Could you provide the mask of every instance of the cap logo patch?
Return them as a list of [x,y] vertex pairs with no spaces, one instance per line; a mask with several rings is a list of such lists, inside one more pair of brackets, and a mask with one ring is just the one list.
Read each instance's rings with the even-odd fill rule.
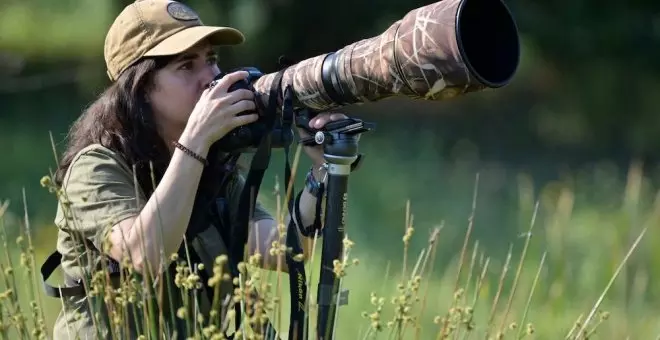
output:
[[167,7],[167,11],[171,17],[178,20],[185,21],[198,20],[199,18],[197,14],[191,9],[185,5],[177,2],[171,2]]

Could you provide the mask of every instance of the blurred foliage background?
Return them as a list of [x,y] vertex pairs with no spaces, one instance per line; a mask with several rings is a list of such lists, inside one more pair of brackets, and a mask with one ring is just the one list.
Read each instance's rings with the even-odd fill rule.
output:
[[[436,261],[436,274],[452,273],[470,213],[476,174],[480,175],[473,239],[480,240],[479,248],[491,257],[492,279],[495,285],[509,246],[513,245],[515,263],[537,199],[541,203],[529,256],[532,268],[547,249],[548,259],[537,297],[562,318],[573,320],[591,307],[642,227],[650,228],[624,275],[618,278],[605,308],[622,312],[609,331],[622,336],[641,330],[658,333],[660,256],[656,202],[660,133],[660,6],[653,0],[624,1],[562,0],[537,2],[508,0],[508,4],[518,23],[523,46],[520,69],[508,87],[435,103],[391,99],[365,106],[345,107],[345,112],[377,123],[377,131],[366,134],[360,143],[366,158],[362,168],[351,177],[349,208],[349,235],[357,242],[356,255],[377,274],[391,260],[393,266],[400,266],[400,247],[382,247],[402,241],[406,202],[410,199],[417,233],[410,250],[418,253],[432,227],[443,224]],[[107,84],[102,51],[105,34],[115,15],[130,1],[90,0],[5,0],[0,3],[0,144],[2,149],[0,196],[12,202],[5,222],[10,235],[16,235],[23,213],[23,188],[41,259],[53,250],[55,198],[39,185],[39,179],[56,165],[49,136],[51,132],[60,156],[69,125]],[[266,72],[277,71],[277,58],[283,54],[296,61],[341,48],[355,41],[379,34],[408,11],[431,2],[414,1],[190,0],[185,2],[198,11],[206,24],[232,25],[244,31],[248,41],[242,46],[221,50],[220,68],[255,66]],[[263,195],[268,195],[277,175],[283,179],[283,153],[277,151],[265,182]]]

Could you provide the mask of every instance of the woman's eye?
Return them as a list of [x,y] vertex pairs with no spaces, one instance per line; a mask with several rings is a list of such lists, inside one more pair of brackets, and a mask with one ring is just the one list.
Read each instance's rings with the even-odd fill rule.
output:
[[207,62],[212,65],[215,64],[217,64],[217,57],[210,57]]
[[188,70],[193,68],[193,64],[192,61],[187,61],[189,62],[186,62],[180,66],[180,69],[184,70]]

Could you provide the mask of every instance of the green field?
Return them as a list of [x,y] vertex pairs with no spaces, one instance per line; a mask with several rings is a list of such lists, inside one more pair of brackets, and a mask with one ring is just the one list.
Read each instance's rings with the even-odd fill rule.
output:
[[[492,188],[493,170],[486,169],[477,176],[461,170],[461,162],[456,162],[445,171],[454,172],[454,188],[464,188],[463,196],[455,196],[457,206],[467,207],[463,218],[431,220],[434,202],[407,201],[404,188],[401,196],[390,196],[398,187],[397,183],[372,198],[371,204],[377,206],[387,200],[394,202],[395,208],[370,220],[370,204],[363,203],[370,190],[357,190],[351,197],[362,209],[349,208],[348,236],[354,243],[347,258],[343,288],[350,290],[349,305],[340,307],[336,330],[337,339],[434,339],[444,337],[449,339],[496,338],[573,339],[580,335],[593,339],[656,339],[660,334],[657,279],[660,257],[657,249],[660,201],[639,168],[632,165],[624,182],[607,176],[606,166],[561,182],[552,182],[536,193],[530,178],[521,174],[516,177],[516,215],[509,220],[518,230],[511,235],[490,230],[498,225],[488,218],[488,201],[498,197],[491,193],[488,199],[480,199]],[[26,338],[33,338],[33,330],[41,328],[48,333],[59,310],[59,301],[39,294],[35,299],[33,288],[39,291],[38,270],[26,270],[15,239],[6,240],[2,274],[2,323],[5,337],[15,338],[19,323],[26,327]],[[274,272],[260,272],[281,300],[268,315],[282,329],[288,329],[288,275]],[[54,247],[55,227],[31,225],[31,237],[21,236],[23,247],[31,240],[38,265]],[[3,215],[4,231],[26,230],[23,216]],[[312,294],[316,294],[319,254],[318,250],[307,271]],[[32,315],[32,300],[45,317],[43,329]],[[270,190],[262,190],[262,197],[271,208],[277,208]],[[354,176],[362,179],[353,186],[374,186],[357,172]],[[58,284],[59,276],[55,275],[49,282]],[[402,185],[413,179],[401,179]],[[22,258],[29,263],[31,256]],[[21,307],[17,313],[15,302]]]

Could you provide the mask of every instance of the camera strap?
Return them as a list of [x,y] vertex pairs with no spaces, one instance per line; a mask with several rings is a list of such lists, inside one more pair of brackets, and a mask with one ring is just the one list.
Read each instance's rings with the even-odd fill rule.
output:
[[[303,254],[302,243],[298,236],[295,218],[294,206],[296,202],[295,188],[291,179],[292,172],[289,160],[290,150],[290,144],[284,145],[285,161],[285,189],[291,184],[290,193],[287,203],[290,218],[287,230],[286,239],[286,247],[291,249],[291,253],[287,252],[286,260],[289,271],[290,301],[290,316],[289,339],[306,339],[305,329],[307,324],[305,308],[306,306],[307,290],[306,275],[304,265],[304,261],[297,261],[293,258],[298,254]],[[291,125],[293,121],[293,93],[289,87],[286,87],[283,97],[282,118],[283,124]]]
[[[233,227],[231,232],[230,253],[230,269],[234,278],[239,276],[238,263],[246,259],[245,247],[247,243],[249,223],[262,181],[270,161],[272,146],[272,134],[267,133],[263,137],[252,159],[249,171],[240,198],[238,210],[238,225]],[[307,325],[305,311],[307,291],[304,262],[295,260],[293,256],[303,253],[302,246],[296,228],[294,218],[291,218],[286,232],[286,248],[290,248],[292,252],[286,252],[285,257],[289,271],[290,283],[291,308],[289,328],[289,339],[305,340],[304,331]],[[276,75],[269,93],[268,107],[263,108],[265,113],[262,117],[266,127],[266,131],[272,131],[276,125],[290,128],[293,121],[293,94],[288,86],[282,92],[281,79],[286,68],[282,68]],[[285,144],[284,148],[285,156],[285,189],[289,184],[292,172],[289,160],[289,144]],[[236,329],[240,329],[241,319],[241,308],[238,302],[235,306],[236,315],[235,319]],[[290,216],[294,216],[293,207],[295,195],[291,195],[287,204]],[[281,110],[282,114],[278,116],[278,99],[281,93],[283,98]],[[266,332],[267,338],[276,332],[269,323]],[[292,185],[291,192],[295,192]]]

